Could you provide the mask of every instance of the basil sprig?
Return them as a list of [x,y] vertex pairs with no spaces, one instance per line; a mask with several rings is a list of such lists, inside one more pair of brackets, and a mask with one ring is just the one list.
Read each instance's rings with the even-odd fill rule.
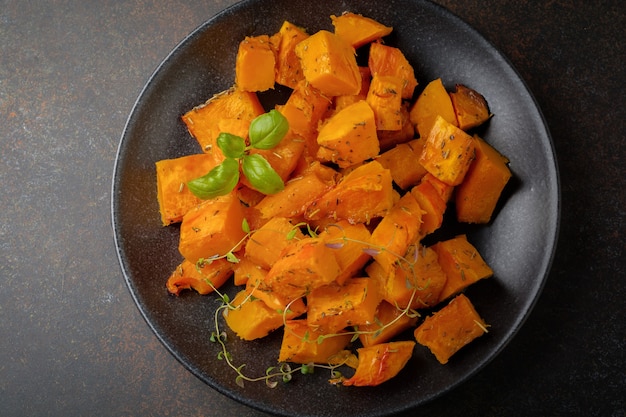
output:
[[223,162],[215,167],[204,176],[191,180],[187,184],[190,191],[199,198],[206,200],[230,193],[238,185],[240,178],[240,170],[254,189],[265,194],[274,194],[284,189],[284,183],[282,179],[265,158],[259,154],[250,154],[250,149],[258,149],[265,150],[274,148],[285,136],[289,128],[287,119],[278,110],[272,110],[255,118],[250,124],[249,131],[250,145],[246,146],[245,140],[239,136],[228,133],[220,133],[216,141],[225,158]]

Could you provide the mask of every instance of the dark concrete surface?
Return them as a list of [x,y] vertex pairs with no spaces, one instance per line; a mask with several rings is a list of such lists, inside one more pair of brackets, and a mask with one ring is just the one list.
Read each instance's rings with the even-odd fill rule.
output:
[[[227,398],[200,382],[166,351],[142,319],[126,287],[116,257],[110,218],[111,177],[116,150],[127,116],[149,75],[170,50],[198,25],[233,2],[204,0],[44,1],[0,0],[0,335],[0,416],[264,416]],[[626,13],[621,1],[440,0],[444,5],[476,28],[509,58],[535,95],[553,134],[562,183],[562,217],[560,238],[551,273],[533,313],[508,348],[467,383],[409,415],[450,416],[626,416],[626,361],[625,162]]]

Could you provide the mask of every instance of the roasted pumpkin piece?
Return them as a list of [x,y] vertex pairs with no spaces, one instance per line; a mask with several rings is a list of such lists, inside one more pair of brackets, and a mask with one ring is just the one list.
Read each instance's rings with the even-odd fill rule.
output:
[[399,77],[394,75],[387,75],[375,74],[372,78],[366,100],[374,112],[377,130],[386,130],[397,131],[402,129],[403,122],[401,113],[402,109],[402,96],[401,98],[403,80]]
[[311,363],[327,363],[350,343],[351,338],[351,334],[338,334],[331,337],[322,338],[323,334],[309,327],[306,319],[298,319],[285,321],[284,333],[278,359],[279,362],[288,362],[304,364]]
[[165,226],[182,221],[183,216],[187,211],[201,203],[203,201],[198,198],[187,188],[186,183],[189,181],[204,175],[218,164],[211,155],[201,154],[184,156],[179,158],[156,161],[157,197],[162,224]]
[[399,144],[392,148],[380,154],[377,160],[382,166],[390,170],[394,183],[404,190],[408,189],[418,184],[427,171],[418,161],[421,155],[425,140],[421,139],[415,139],[409,142]]
[[356,62],[355,51],[345,40],[326,30],[320,30],[295,46],[295,51],[300,60],[305,79],[324,94],[328,96],[334,96],[358,94],[361,88],[361,76]]
[[438,78],[428,83],[415,102],[410,111],[410,119],[418,132],[420,137],[426,138],[435,122],[437,116],[441,116],[445,120],[454,126],[458,126],[457,120],[450,96],[443,84],[441,79]]
[[362,46],[388,35],[392,32],[393,28],[384,25],[370,18],[350,12],[346,12],[339,16],[331,15],[331,20],[334,27],[335,34],[343,39],[356,49]]
[[265,270],[244,255],[233,267],[233,284],[236,286],[241,286],[245,285],[249,282],[261,282],[267,273],[267,270]]
[[289,123],[290,129],[298,135],[302,136],[306,141],[313,140],[317,133],[318,124],[322,118],[329,110],[332,103],[331,99],[325,96],[317,89],[305,81],[302,81],[297,84],[284,105],[279,106],[279,110],[287,119]]
[[278,311],[269,307],[261,300],[255,297],[251,296],[247,290],[243,289],[237,293],[231,303],[234,308],[225,309],[223,314],[227,325],[243,340],[255,340],[266,336],[271,332],[283,326],[285,320],[297,317],[303,313],[305,307],[301,300],[297,300],[302,304],[293,303],[291,311]]
[[447,277],[446,283],[440,294],[440,300],[442,301],[462,291],[470,285],[482,279],[488,278],[493,275],[493,271],[484,260],[478,251],[472,244],[468,242],[466,235],[459,235],[454,238],[436,243],[432,247],[437,253],[438,257],[438,261]]
[[292,243],[293,239],[300,239],[304,237],[303,232],[291,222],[289,218],[281,217],[272,218],[260,228],[252,233],[246,243],[245,248],[245,257],[261,267],[261,268],[269,270],[272,266],[279,258],[283,250]]
[[333,249],[333,253],[342,272],[336,277],[336,282],[341,284],[361,270],[370,259],[370,255],[364,251],[370,240],[371,234],[367,227],[362,223],[352,224],[345,220],[340,220],[327,226],[323,231],[319,233],[319,237],[325,241],[327,246]]
[[[194,108],[183,115],[182,119],[191,135],[196,139],[203,152],[213,155],[219,163],[225,158],[217,146],[216,141],[219,133],[223,132],[219,122],[223,119],[236,119],[244,122],[247,130],[251,121],[256,117],[264,113],[264,109],[255,93],[232,88],[214,96],[201,105]],[[237,132],[225,132],[235,134]]]
[[337,172],[331,168],[320,164],[319,162],[315,162],[302,174],[292,178],[285,184],[285,188],[280,192],[270,195],[265,196],[254,208],[260,212],[262,218],[267,219],[279,216],[298,219],[302,217],[309,204],[315,199],[331,189],[336,183]]
[[235,192],[206,201],[187,212],[183,218],[180,228],[179,250],[183,257],[195,264],[201,257],[206,259],[217,256],[222,256],[237,249],[241,244],[245,233],[242,228],[244,213],[243,207],[235,194]]
[[256,92],[265,91],[274,87],[275,79],[276,57],[276,46],[271,44],[269,35],[260,35],[258,36],[248,36],[240,42],[235,65],[235,84],[238,90]]
[[426,318],[422,324],[415,329],[414,335],[418,343],[429,348],[441,364],[446,364],[453,355],[476,338],[484,334],[488,326],[478,314],[470,300],[462,294],[456,297],[447,305],[432,315]]
[[457,119],[459,128],[466,131],[482,124],[488,120],[491,116],[487,102],[483,96],[476,91],[461,84],[457,84],[454,92],[450,93],[451,100]]
[[383,168],[381,164],[376,161],[371,161],[356,168],[341,179],[337,186],[312,202],[305,212],[305,219],[310,220],[316,220],[327,218],[347,220],[351,223],[368,223],[372,219],[384,216],[392,207],[394,203],[394,193],[391,176],[388,170]]
[[382,297],[376,281],[366,278],[349,278],[343,286],[335,283],[316,288],[307,295],[307,320],[309,327],[323,334],[333,334],[351,326],[360,326],[374,322],[377,309]]
[[488,223],[491,219],[493,212],[502,192],[512,175],[507,165],[509,161],[495,149],[479,137],[475,135],[475,159],[466,174],[463,182],[457,187],[455,197],[457,220],[461,222],[474,223]]
[[394,146],[403,143],[407,143],[415,138],[415,130],[413,125],[410,120],[408,108],[408,102],[405,101],[401,107],[400,114],[402,122],[402,128],[399,130],[380,130],[377,132],[381,150],[385,151],[388,150]]
[[359,71],[361,76],[361,89],[358,94],[354,95],[346,95],[338,96],[334,97],[334,112],[338,112],[348,106],[362,100],[365,100],[367,97],[371,82],[371,73],[368,67],[359,67]]
[[317,140],[319,146],[317,157],[323,161],[330,161],[343,168],[360,163],[375,156],[379,153],[379,145],[376,130],[376,124],[374,112],[367,102],[359,101],[337,112],[326,121],[320,129]]
[[234,264],[223,258],[208,262],[193,263],[187,260],[183,260],[179,266],[174,270],[168,279],[166,286],[170,294],[179,295],[181,291],[191,289],[202,295],[208,294],[220,287],[233,275],[233,266]]
[[300,61],[295,52],[295,46],[301,41],[305,39],[309,36],[305,30],[288,21],[284,21],[279,31],[279,41],[277,46],[276,63],[276,70],[275,79],[276,83],[295,89],[300,80],[304,80],[304,76],[301,68]]
[[309,293],[315,289],[335,281],[341,270],[331,248],[327,247],[321,238],[306,238],[294,240],[282,251],[280,258],[273,265],[262,284],[261,289],[271,291],[288,300],[293,300]]
[[447,280],[447,276],[439,264],[436,252],[429,248],[417,246],[412,246],[406,256],[409,261],[413,261],[412,265],[405,263],[394,265],[392,270],[385,271],[378,262],[371,263],[367,269],[368,275],[382,283],[383,288],[383,296],[386,301],[400,308],[422,309],[436,305],[440,299],[440,294]]
[[410,192],[416,200],[423,211],[422,222],[420,226],[419,235],[420,239],[432,233],[441,227],[443,221],[443,217],[447,207],[446,203],[442,198],[440,193],[429,181],[424,181],[412,188]]
[[370,46],[368,65],[371,71],[373,77],[377,75],[390,75],[398,77],[402,80],[402,90],[401,97],[405,99],[412,99],[414,91],[418,84],[414,73],[414,69],[408,61],[403,53],[400,49],[377,42],[373,42]]
[[475,142],[473,138],[462,130],[447,121],[438,115],[428,136],[421,156],[419,161],[427,171],[446,184],[454,186],[461,183],[474,158]]
[[350,378],[343,381],[342,384],[348,386],[376,386],[381,384],[396,376],[405,366],[411,357],[413,353],[415,342],[411,341],[395,341],[370,346],[357,349],[359,363],[354,375]]
[[443,201],[447,204],[453,194],[455,187],[454,187],[443,182],[438,179],[430,173],[426,171],[426,174],[421,178],[421,182],[428,182],[432,185],[439,195]]
[[314,162],[311,167],[298,176],[294,177],[287,182],[284,189],[275,194],[265,196],[255,207],[261,214],[261,218],[268,219],[275,217],[288,217],[296,219],[300,219],[308,206],[314,199],[322,195],[336,185],[337,172],[331,168],[320,164],[319,162]]
[[394,205],[387,215],[382,218],[372,233],[370,241],[374,250],[379,251],[373,258],[387,270],[392,269],[404,255],[411,244],[412,244],[418,239],[422,220],[423,211],[418,202],[411,193],[405,193]]
[[360,333],[359,338],[364,347],[387,342],[404,331],[414,326],[417,321],[417,317],[406,314],[402,309],[383,300],[379,305],[374,323],[358,327]]

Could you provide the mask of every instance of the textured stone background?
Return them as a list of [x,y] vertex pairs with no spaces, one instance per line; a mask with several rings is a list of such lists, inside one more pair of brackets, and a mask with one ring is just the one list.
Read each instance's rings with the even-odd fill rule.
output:
[[[51,0],[45,2],[0,0],[0,320],[0,414],[7,416],[69,416],[78,415],[137,416],[215,416],[264,415],[229,400],[201,383],[166,351],[142,319],[126,287],[116,257],[110,221],[111,176],[117,146],[127,116],[146,79],[172,48],[199,25],[232,1],[117,0],[91,1]],[[534,93],[552,131],[562,182],[562,219],[559,243],[550,277],[532,315],[506,350],[470,381],[416,412],[427,416],[493,416],[556,415],[622,416],[626,414],[626,328],[624,313],[626,295],[624,166],[626,135],[624,103],[626,44],[624,33],[626,16],[621,0],[590,2],[581,0],[536,2],[515,0],[439,0],[442,4],[467,21],[507,55]]]

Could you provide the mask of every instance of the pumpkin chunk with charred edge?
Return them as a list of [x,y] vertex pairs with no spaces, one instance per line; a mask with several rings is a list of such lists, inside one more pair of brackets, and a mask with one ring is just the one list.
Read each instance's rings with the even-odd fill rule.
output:
[[198,265],[185,259],[172,273],[167,281],[167,288],[170,293],[178,296],[182,290],[193,289],[198,293],[203,295],[211,293],[216,289],[220,288],[233,274],[233,264],[222,258],[209,262],[204,262]]
[[381,384],[396,376],[405,366],[411,357],[413,353],[415,342],[411,341],[398,341],[373,345],[357,349],[359,363],[355,373],[351,378],[342,381],[342,384],[348,386],[376,386]]

